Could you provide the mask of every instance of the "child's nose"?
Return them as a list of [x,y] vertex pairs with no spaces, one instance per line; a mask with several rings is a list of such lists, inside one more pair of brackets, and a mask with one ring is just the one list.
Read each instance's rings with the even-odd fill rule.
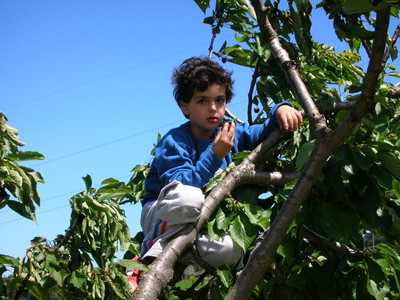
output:
[[217,104],[216,103],[212,101],[211,103],[210,101],[210,109],[211,111],[215,111],[217,107]]

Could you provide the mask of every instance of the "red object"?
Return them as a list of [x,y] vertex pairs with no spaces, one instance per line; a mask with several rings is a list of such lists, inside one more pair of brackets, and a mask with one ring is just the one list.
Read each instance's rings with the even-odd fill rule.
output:
[[[140,275],[143,272],[140,270],[128,270],[127,273],[128,281],[130,284],[132,293],[135,289],[136,289],[139,283]],[[137,257],[135,257],[131,260],[141,260]]]

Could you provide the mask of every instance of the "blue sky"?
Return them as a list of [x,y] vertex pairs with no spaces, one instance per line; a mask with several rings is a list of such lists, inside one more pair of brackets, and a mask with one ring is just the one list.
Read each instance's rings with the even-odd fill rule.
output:
[[[9,125],[19,129],[20,140],[28,144],[20,150],[38,151],[48,159],[25,164],[42,173],[46,183],[38,185],[42,203],[37,210],[37,224],[23,218],[7,208],[0,210],[0,228],[3,240],[0,244],[0,253],[22,257],[34,236],[45,236],[50,241],[68,228],[70,215],[69,198],[84,189],[83,176],[92,175],[94,186],[99,186],[101,180],[112,177],[126,182],[130,177],[130,170],[136,165],[148,161],[150,152],[159,132],[163,134],[185,120],[172,98],[171,74],[173,68],[189,57],[196,55],[207,55],[211,34],[210,26],[202,23],[204,15],[194,2],[186,0],[162,1],[48,1],[40,0],[32,2],[15,0],[0,2],[0,69],[0,108],[9,120]],[[249,71],[241,70],[234,74],[236,81],[236,96],[230,109],[245,119],[246,98]],[[127,220],[133,234],[140,230],[139,221],[140,206],[125,205]],[[222,38],[216,42],[217,48],[224,42]],[[227,66],[231,71],[234,66]]]
[[[188,57],[198,55],[207,56],[211,34],[211,26],[201,23],[205,16],[193,1],[185,0],[162,1],[94,0],[79,1],[75,0],[64,1],[38,0],[29,2],[20,0],[4,1],[0,2],[0,100],[0,108],[9,120],[9,125],[18,129],[21,140],[28,145],[20,150],[41,152],[48,160],[25,164],[42,173],[46,183],[39,185],[42,204],[37,210],[38,225],[23,218],[6,208],[0,210],[0,229],[2,237],[0,253],[15,256],[22,256],[34,236],[43,236],[51,240],[68,228],[70,215],[69,198],[84,189],[83,176],[91,175],[96,188],[102,180],[112,177],[125,182],[130,178],[130,170],[136,165],[147,161],[158,133],[163,133],[185,121],[173,98],[170,80],[172,69]],[[241,119],[246,119],[246,100],[251,71],[226,64],[227,69],[232,70],[235,81],[235,96],[228,108]],[[140,230],[139,222],[140,206],[125,205],[127,220],[133,235]],[[315,34],[319,42],[330,44],[334,33],[327,27],[318,25],[319,29]],[[215,49],[219,48],[226,39],[233,39],[227,30],[217,38]],[[316,22],[323,20],[317,15]]]

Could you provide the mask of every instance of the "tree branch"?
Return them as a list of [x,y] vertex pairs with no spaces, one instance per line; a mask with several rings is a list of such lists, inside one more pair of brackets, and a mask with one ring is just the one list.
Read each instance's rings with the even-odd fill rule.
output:
[[[374,96],[376,89],[383,56],[389,17],[389,9],[385,9],[378,12],[374,39],[371,58],[365,80],[364,88],[359,100],[357,100],[356,105],[346,120],[335,130],[335,134],[323,134],[317,131],[317,136],[315,146],[308,163],[303,170],[294,188],[286,201],[283,205],[277,217],[268,229],[263,235],[263,240],[252,252],[246,266],[237,279],[236,283],[227,299],[248,299],[257,284],[271,265],[274,259],[275,252],[283,240],[285,234],[290,225],[293,221],[301,205],[309,194],[318,175],[321,171],[327,158],[332,154],[351,132],[368,110],[374,102]],[[259,20],[262,11],[262,4],[257,0],[251,0],[254,6]],[[314,110],[314,105],[310,105],[305,108],[306,113]],[[280,51],[274,55],[277,57],[278,53],[282,53],[281,49],[271,48]],[[297,93],[303,92],[298,89]]]
[[385,53],[382,63],[382,67],[383,69],[386,64],[388,59],[389,59],[390,53],[392,51],[393,47],[397,41],[398,38],[400,34],[400,25],[398,25],[392,37],[389,45]]
[[400,84],[397,85],[392,87],[391,87],[387,95],[390,98],[400,98]]
[[257,64],[252,76],[252,79],[250,84],[250,88],[248,94],[248,107],[247,111],[248,115],[248,121],[249,125],[253,124],[252,115],[252,111],[251,109],[253,96],[254,90],[256,83],[257,79],[259,76],[258,67],[259,69],[259,62],[257,62]]
[[255,163],[261,155],[274,146],[279,141],[285,132],[275,129],[265,141],[256,148],[236,167],[225,177],[217,187],[212,190],[210,194],[206,197],[200,216],[196,224],[189,224],[181,231],[169,243],[160,255],[149,267],[153,272],[143,272],[138,287],[133,295],[133,299],[156,299],[162,290],[168,283],[171,279],[173,274],[173,267],[183,253],[193,244],[200,229],[205,225],[212,214],[220,205],[232,190],[243,183],[243,178],[248,178],[253,175]]
[[333,251],[339,254],[355,254],[362,253],[362,251],[355,250],[345,245],[338,242],[334,242],[324,239],[318,237],[314,234],[311,232],[305,229],[304,233],[304,237],[314,244],[316,244],[320,249]]
[[250,183],[256,185],[264,186],[269,185],[283,185],[290,182],[294,180],[299,177],[299,172],[295,171],[291,172],[283,172],[285,173],[277,172],[267,172],[258,170],[254,170],[246,173],[247,174],[242,175],[241,179],[242,183]]
[[244,123],[244,121],[243,121],[233,114],[230,110],[226,108],[225,115],[233,119],[235,122],[240,123]]
[[281,45],[277,34],[269,21],[266,8],[264,5],[262,0],[251,0],[251,3],[254,8],[256,14],[258,25],[264,39],[268,44],[271,51],[292,87],[294,94],[304,109],[307,117],[309,119],[312,130],[316,132],[320,131],[322,128],[325,132],[327,128],[325,120],[318,110],[309,93],[298,71],[296,63],[292,60],[290,58],[286,50]]

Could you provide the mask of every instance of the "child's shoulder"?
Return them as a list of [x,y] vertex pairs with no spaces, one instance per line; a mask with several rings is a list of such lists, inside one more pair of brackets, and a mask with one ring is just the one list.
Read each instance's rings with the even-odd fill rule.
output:
[[190,144],[192,143],[192,139],[191,134],[190,127],[189,123],[185,123],[177,127],[170,130],[165,134],[161,140],[158,145],[160,147],[170,146],[175,144],[179,145],[184,144],[182,145]]

